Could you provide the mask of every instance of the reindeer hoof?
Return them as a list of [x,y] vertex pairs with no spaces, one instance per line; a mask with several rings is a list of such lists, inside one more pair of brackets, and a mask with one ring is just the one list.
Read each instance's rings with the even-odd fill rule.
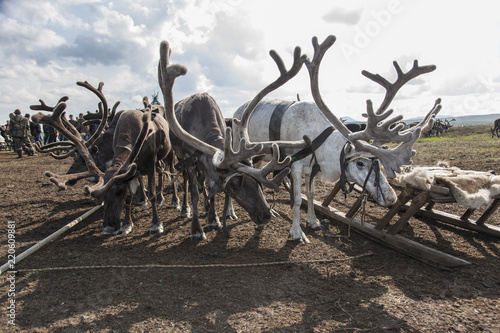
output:
[[117,231],[115,230],[116,229],[110,226],[107,226],[103,228],[103,233],[107,235],[115,235]]
[[206,240],[206,237],[204,233],[200,235],[195,235],[191,236],[191,241],[194,243],[199,243],[197,242]]
[[210,231],[214,230],[218,231],[222,229],[222,226],[219,224],[212,224],[207,226],[208,231]]
[[307,237],[306,237],[304,233],[301,237],[296,238],[292,238],[292,241],[296,244],[306,244],[310,243],[310,242]]
[[163,226],[159,226],[155,227],[151,227],[149,231],[150,235],[158,234],[162,234],[163,232]]
[[320,225],[321,226],[318,226],[312,229],[315,231],[323,231],[326,229],[324,227]]

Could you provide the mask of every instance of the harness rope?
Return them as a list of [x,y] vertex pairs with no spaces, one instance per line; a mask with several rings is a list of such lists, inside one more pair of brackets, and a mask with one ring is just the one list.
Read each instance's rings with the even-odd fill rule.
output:
[[37,268],[17,269],[16,272],[37,272],[58,271],[67,270],[90,269],[114,269],[112,268],[128,269],[139,268],[137,269],[152,268],[163,268],[167,269],[178,268],[230,268],[253,267],[266,266],[289,265],[297,264],[318,263],[328,263],[352,260],[373,255],[373,252],[370,251],[359,255],[343,258],[307,260],[292,260],[272,262],[254,263],[230,264],[214,264],[198,265],[164,264],[153,264],[131,265],[102,265],[80,266],[54,267]]
[[[366,178],[363,184],[362,193],[365,193],[367,183],[370,177],[372,172],[375,172],[375,178],[374,185],[377,192],[382,198],[385,202],[385,197],[381,189],[380,184],[380,164],[379,160],[375,157],[365,157],[361,155],[354,155],[346,158],[345,148],[351,143],[347,142],[341,151],[340,158],[341,169],[340,184],[343,193],[345,197],[354,189],[355,183],[350,183],[347,178],[346,173],[347,165],[353,160],[361,158],[371,161],[371,165]],[[348,183],[349,188],[345,187]]]

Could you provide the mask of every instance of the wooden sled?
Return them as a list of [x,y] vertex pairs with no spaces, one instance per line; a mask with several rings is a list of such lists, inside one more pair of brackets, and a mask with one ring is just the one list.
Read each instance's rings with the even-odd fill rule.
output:
[[[404,224],[411,216],[415,215],[429,218],[492,236],[500,238],[500,227],[486,224],[487,219],[498,209],[500,202],[500,196],[496,196],[491,204],[476,221],[469,219],[476,209],[466,209],[464,213],[460,216],[433,209],[435,203],[456,203],[455,198],[450,194],[450,190],[446,187],[432,185],[429,191],[414,188],[407,185],[404,187],[394,181],[390,181],[392,187],[401,191],[396,204],[384,217],[384,220],[380,222],[382,228],[386,226],[399,210],[406,210],[405,214],[396,223]],[[388,231],[393,233],[400,231],[401,227],[395,225]],[[409,205],[408,203],[409,199],[413,202]]]
[[[314,205],[317,212],[349,225],[359,232],[371,239],[427,264],[440,269],[449,270],[461,266],[470,265],[470,262],[434,249],[403,237],[398,234],[409,221],[412,216],[417,215],[426,217],[500,238],[500,228],[484,223],[496,211],[500,203],[500,197],[496,197],[490,206],[476,222],[469,219],[474,210],[469,209],[461,216],[457,216],[433,209],[434,203],[442,203],[455,202],[448,188],[433,185],[430,190],[422,190],[407,186],[403,187],[394,183],[390,184],[396,189],[400,191],[397,203],[374,225],[354,217],[361,207],[364,199],[364,194],[362,193],[348,212],[344,213],[328,206],[340,190],[340,185],[337,183],[333,190],[323,202],[314,201]],[[406,211],[395,222],[391,223],[396,214],[401,210]],[[306,196],[302,195],[303,202],[307,202]]]

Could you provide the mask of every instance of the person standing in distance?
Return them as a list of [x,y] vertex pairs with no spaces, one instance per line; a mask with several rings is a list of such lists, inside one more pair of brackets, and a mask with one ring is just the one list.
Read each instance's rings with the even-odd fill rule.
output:
[[35,156],[34,150],[28,134],[30,131],[30,127],[28,119],[22,116],[20,110],[16,109],[14,113],[14,117],[11,119],[10,130],[13,141],[14,151],[17,152],[18,156],[17,158],[22,158],[22,147],[24,143],[28,149],[28,156]]

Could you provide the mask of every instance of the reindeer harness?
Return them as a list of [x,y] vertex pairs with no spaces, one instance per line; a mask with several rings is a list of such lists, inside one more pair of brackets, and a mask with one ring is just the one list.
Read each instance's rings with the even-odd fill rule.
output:
[[[363,184],[363,191],[365,191],[367,183],[369,179],[372,172],[375,172],[375,179],[374,184],[377,192],[380,193],[381,197],[385,200],[385,197],[380,187],[380,162],[378,158],[374,157],[367,157],[362,154],[356,154],[346,157],[345,150],[350,143],[348,140],[344,146],[341,151],[340,157],[341,175],[339,180],[342,191],[345,197],[354,189],[355,183],[350,183],[347,178],[346,173],[347,165],[352,161],[356,159],[363,159],[371,161],[371,165],[366,178]],[[346,184],[350,185],[347,189]]]

